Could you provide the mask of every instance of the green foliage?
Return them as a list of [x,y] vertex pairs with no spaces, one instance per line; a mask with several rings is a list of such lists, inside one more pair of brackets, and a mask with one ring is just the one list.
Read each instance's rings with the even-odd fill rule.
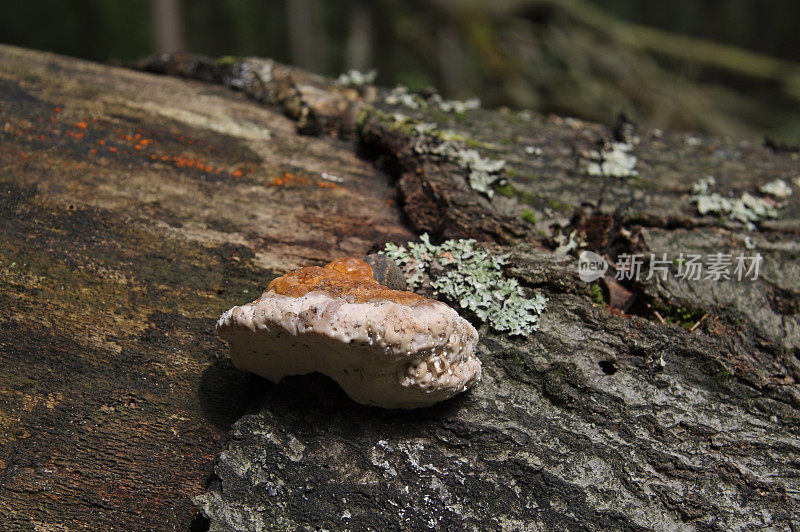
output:
[[409,243],[408,248],[388,243],[383,253],[396,262],[406,273],[409,286],[412,290],[422,286],[426,273],[431,279],[429,286],[437,296],[458,304],[476,315],[480,320],[489,324],[493,329],[513,335],[527,335],[538,329],[538,320],[545,307],[546,299],[539,293],[528,299],[515,279],[504,278],[502,266],[507,263],[508,255],[493,255],[476,245],[476,240],[449,240],[437,246],[431,243],[428,234],[422,234],[420,243]]

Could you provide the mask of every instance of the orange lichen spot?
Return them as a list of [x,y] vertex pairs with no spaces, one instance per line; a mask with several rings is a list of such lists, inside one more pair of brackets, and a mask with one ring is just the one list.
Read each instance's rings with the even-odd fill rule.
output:
[[101,138],[98,142],[99,145],[104,146],[106,142],[106,141],[102,139]]
[[170,160],[171,157],[168,155],[164,155],[162,156],[161,157],[161,161],[165,162]]
[[91,149],[90,152],[93,156],[94,155],[97,153],[97,150],[95,149]]
[[125,137],[124,137],[126,141],[130,142],[134,139],[133,138],[132,136],[128,134],[129,135],[125,135]]
[[43,140],[42,141],[46,139],[45,135],[44,134],[40,134],[39,136],[39,140]]
[[152,143],[152,139],[150,139],[142,138],[140,142],[141,145],[145,146],[151,143]]
[[49,118],[51,123],[56,123],[56,119],[55,116],[50,116]]
[[134,149],[137,150],[141,150],[142,148],[143,147],[139,144],[135,144],[137,145],[134,145]]
[[85,129],[88,127],[86,123],[86,122],[81,121],[81,122],[76,123],[75,126],[76,127],[80,129]]
[[317,182],[316,185],[321,188],[326,188],[335,189],[346,190],[346,188],[336,184],[337,183],[325,182]]
[[268,290],[273,290],[276,294],[292,297],[301,297],[312,291],[322,291],[334,297],[341,297],[353,302],[360,303],[372,300],[388,300],[403,304],[411,304],[426,298],[412,292],[393,290],[380,284],[372,278],[372,269],[367,263],[360,259],[352,257],[346,257],[333,260],[324,267],[313,266],[301,268],[293,272],[273,280],[268,286]]
[[157,155],[153,154],[151,154],[150,157],[153,160],[157,160]]
[[59,106],[56,106],[54,110],[55,110],[56,113],[60,113],[62,110],[63,109]]
[[116,153],[118,150],[118,148],[113,146],[109,148],[110,151]]
[[238,178],[242,177],[243,173],[239,170],[235,170],[233,173],[233,175],[237,178]]
[[137,133],[136,133],[133,138],[138,141],[139,140],[141,139],[141,134]]

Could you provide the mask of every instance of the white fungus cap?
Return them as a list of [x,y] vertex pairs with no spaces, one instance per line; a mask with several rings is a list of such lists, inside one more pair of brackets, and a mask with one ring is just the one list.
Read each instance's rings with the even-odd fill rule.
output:
[[[481,364],[474,353],[478,338],[476,329],[446,304],[409,293],[390,290],[372,280],[370,267],[358,259],[347,258],[334,261],[322,271],[342,261],[358,261],[369,270],[370,278],[354,281],[356,275],[345,273],[341,281],[347,288],[330,290],[331,283],[336,284],[338,272],[325,271],[325,283],[315,285],[325,289],[312,290],[298,296],[280,294],[271,288],[256,301],[230,309],[221,316],[217,325],[218,335],[231,345],[231,359],[237,368],[250,371],[277,383],[283,376],[320,372],[334,379],[352,399],[360,403],[388,408],[414,408],[427,406],[451,397],[477,383],[481,376]],[[361,301],[352,286],[354,282],[366,283],[382,297]],[[309,267],[279,279],[288,278]]]

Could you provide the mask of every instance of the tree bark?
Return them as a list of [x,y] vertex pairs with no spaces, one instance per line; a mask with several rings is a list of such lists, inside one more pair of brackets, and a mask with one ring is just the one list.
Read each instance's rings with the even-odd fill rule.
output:
[[[778,177],[792,184],[798,170],[797,154],[773,151],[759,143],[637,129],[625,123],[616,132],[582,121],[480,109],[445,113],[430,95],[415,109],[385,102],[387,91],[369,87],[352,88],[264,59],[230,62],[186,55],[148,60],[138,67],[205,80],[195,81],[107,67],[9,47],[0,47],[0,287],[0,522],[4,529],[106,528],[176,530],[321,529],[585,530],[798,528],[800,329],[799,270],[800,194],[778,203],[779,216],[748,231],[737,221],[698,213],[689,196],[697,177],[713,173],[722,194],[758,193],[758,186]],[[505,274],[549,298],[538,331],[524,338],[498,334],[467,314],[480,329],[484,379],[474,390],[428,409],[400,412],[361,407],[321,375],[296,376],[274,385],[232,369],[213,330],[218,313],[259,296],[271,278],[296,267],[347,255],[364,256],[376,242],[405,242],[424,230],[443,237],[475,237],[494,254],[510,254]],[[621,283],[581,281],[574,256],[554,251],[556,236],[573,232],[611,261],[626,253],[761,252],[763,272],[755,281],[648,279]],[[470,188],[470,169],[435,152],[448,139],[488,160],[504,159],[505,187],[497,185],[491,198]],[[627,178],[588,176],[583,165],[614,134],[632,141],[639,176]],[[633,304],[622,313],[608,291],[625,291]]]

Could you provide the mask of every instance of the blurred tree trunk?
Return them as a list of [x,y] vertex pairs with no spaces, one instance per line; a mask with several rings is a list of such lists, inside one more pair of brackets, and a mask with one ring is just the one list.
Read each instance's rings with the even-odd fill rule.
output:
[[183,25],[183,20],[181,6],[179,0],[151,0],[154,32],[154,39],[155,47],[158,52],[165,53],[179,51],[183,51],[186,49]]
[[325,40],[318,2],[314,0],[287,0],[287,24],[289,33],[288,37],[290,48],[290,57],[293,64],[303,67],[318,73],[324,71],[323,58],[321,53],[323,44]]
[[349,15],[349,29],[346,46],[345,55],[345,66],[349,69],[355,69],[361,71],[365,71],[373,64],[372,60],[373,52],[373,36],[372,27],[373,23],[369,5],[365,2],[358,0],[352,3],[351,9]]
[[445,24],[440,27],[437,35],[439,47],[439,57],[442,87],[446,94],[460,98],[464,98],[474,94],[467,75],[467,60],[464,53],[464,45],[457,30],[453,24]]

